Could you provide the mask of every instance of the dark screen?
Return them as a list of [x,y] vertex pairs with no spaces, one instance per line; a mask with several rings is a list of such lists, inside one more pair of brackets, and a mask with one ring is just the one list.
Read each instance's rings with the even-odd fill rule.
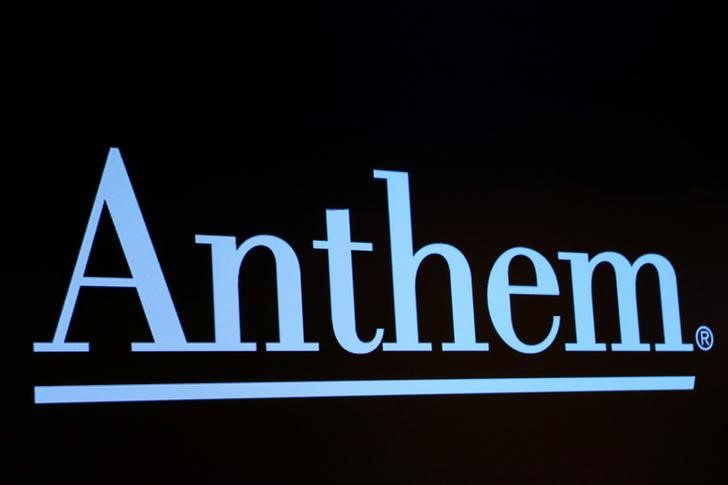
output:
[[[27,483],[40,477],[52,483],[254,482],[616,483],[717,482],[723,474],[726,422],[724,326],[726,189],[720,166],[727,155],[723,136],[726,111],[722,13],[693,5],[561,5],[500,2],[483,6],[304,4],[154,11],[128,8],[24,13],[30,24],[21,59],[26,108],[20,110],[17,123],[32,129],[5,180],[20,182],[21,194],[10,203],[10,312],[4,320],[9,343],[3,411],[10,447],[9,464],[20,472],[6,483]],[[90,342],[89,353],[33,353],[33,343],[52,340],[109,148],[119,147],[183,329],[189,341],[213,341],[211,247],[195,243],[195,234],[234,235],[238,244],[256,234],[272,234],[287,241],[300,261],[305,337],[320,346],[319,352],[266,352],[264,346],[278,338],[275,266],[268,251],[252,249],[240,270],[239,294],[245,340],[258,343],[258,352],[132,353],[129,344],[153,339],[135,289],[84,288],[78,294],[67,341]],[[372,242],[374,251],[353,254],[357,330],[364,341],[382,327],[386,343],[395,339],[387,191],[373,169],[408,172],[414,249],[441,241],[460,249],[470,265],[477,339],[491,344],[488,352],[445,352],[440,344],[454,339],[448,266],[438,257],[423,261],[416,280],[419,335],[433,351],[349,353],[338,344],[331,326],[327,257],[311,243],[326,238],[326,209],[350,209],[352,240]],[[615,376],[629,375],[695,375],[692,391],[560,393],[190,401],[35,405],[33,386],[152,383]],[[563,345],[575,338],[570,266],[556,256],[561,250],[595,254],[614,250],[632,261],[650,252],[670,260],[677,275],[683,338],[691,344],[700,325],[711,327],[715,341],[711,350],[686,352],[566,352]],[[517,335],[533,344],[545,338],[553,314],[562,316],[555,342],[539,354],[525,354],[508,347],[493,328],[485,298],[493,262],[506,250],[519,246],[535,249],[550,262],[559,281],[559,296],[512,296],[511,304]],[[109,212],[102,212],[86,274],[122,277],[130,273]],[[614,271],[600,266],[593,278],[596,336],[599,342],[619,342],[620,330]],[[641,341],[655,343],[663,340],[658,274],[646,267],[636,280]],[[513,284],[535,284],[534,267],[515,258],[509,272]]]

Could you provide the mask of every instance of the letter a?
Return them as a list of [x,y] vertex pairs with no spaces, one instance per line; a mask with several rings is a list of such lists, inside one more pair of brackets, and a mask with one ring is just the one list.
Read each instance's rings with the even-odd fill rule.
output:
[[[109,152],[87,226],[55,333],[52,342],[34,343],[34,352],[87,352],[90,344],[65,342],[71,319],[81,287],[136,288],[153,337],[154,343],[132,343],[132,350],[165,351],[185,350],[186,340],[130,181],[118,149],[112,148]],[[84,275],[104,204],[106,204],[131,273],[131,277],[93,277]]]

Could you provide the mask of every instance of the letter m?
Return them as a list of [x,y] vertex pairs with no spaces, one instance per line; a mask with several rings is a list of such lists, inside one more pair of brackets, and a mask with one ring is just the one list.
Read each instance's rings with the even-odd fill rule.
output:
[[596,343],[593,304],[592,276],[597,266],[605,262],[611,265],[615,273],[621,342],[611,345],[613,351],[650,351],[650,344],[640,342],[636,285],[637,274],[645,265],[652,265],[657,272],[660,291],[660,298],[663,323],[664,342],[655,346],[656,351],[693,351],[693,346],[682,341],[681,326],[676,277],[673,267],[665,257],[657,254],[646,254],[640,257],[632,264],[621,254],[614,252],[602,252],[590,260],[586,253],[558,252],[559,259],[570,261],[571,267],[576,334],[576,342],[566,344],[566,351],[605,351],[605,343]]

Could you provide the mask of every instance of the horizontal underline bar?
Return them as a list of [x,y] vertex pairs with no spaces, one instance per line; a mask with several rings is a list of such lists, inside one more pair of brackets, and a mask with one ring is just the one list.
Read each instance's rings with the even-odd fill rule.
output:
[[85,403],[153,401],[245,399],[341,397],[438,395],[534,393],[637,391],[666,391],[693,390],[696,376],[630,376],[626,377],[559,377],[513,378],[445,379],[366,380],[328,381],[230,382],[219,383],[119,384],[100,385],[38,386],[34,387],[36,404]]

